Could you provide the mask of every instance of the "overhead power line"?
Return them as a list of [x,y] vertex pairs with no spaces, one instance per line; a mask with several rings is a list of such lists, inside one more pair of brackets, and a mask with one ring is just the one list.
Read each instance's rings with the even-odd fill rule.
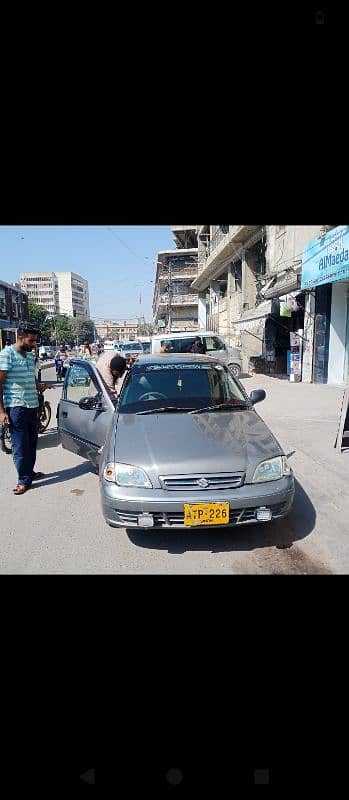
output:
[[125,248],[129,250],[129,252],[143,263],[145,260],[149,260],[149,258],[147,257],[141,257],[130,248],[127,243],[122,240],[116,233],[112,227],[106,225],[106,229],[112,233]]

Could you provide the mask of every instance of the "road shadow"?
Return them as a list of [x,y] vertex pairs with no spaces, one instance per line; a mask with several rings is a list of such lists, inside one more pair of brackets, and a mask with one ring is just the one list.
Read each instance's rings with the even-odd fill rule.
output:
[[209,530],[202,532],[188,533],[182,529],[167,531],[157,531],[138,532],[134,529],[127,529],[126,533],[131,542],[137,546],[155,550],[164,550],[172,554],[180,554],[189,551],[208,551],[212,553],[247,551],[268,547],[275,547],[279,549],[289,549],[295,542],[303,539],[311,533],[315,526],[316,520],[316,511],[309,497],[297,480],[295,480],[295,497],[292,509],[288,517],[269,523],[243,526],[232,528],[217,528],[214,532]]
[[[45,474],[45,478],[32,484],[31,490],[64,482],[75,479],[89,473],[96,475],[95,469],[90,462],[84,462],[73,467],[69,468],[63,470]],[[97,501],[99,489],[96,484],[96,499]]]
[[37,448],[37,450],[41,450],[53,447],[57,447],[60,443],[57,428],[48,428],[43,434],[39,434]]

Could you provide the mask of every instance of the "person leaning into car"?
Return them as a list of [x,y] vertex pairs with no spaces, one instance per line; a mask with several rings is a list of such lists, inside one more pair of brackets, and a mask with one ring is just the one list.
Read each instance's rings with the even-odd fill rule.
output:
[[127,368],[126,361],[121,355],[115,355],[115,351],[106,351],[97,359],[96,367],[108,389],[112,396],[117,399],[120,393],[124,379],[127,373]]

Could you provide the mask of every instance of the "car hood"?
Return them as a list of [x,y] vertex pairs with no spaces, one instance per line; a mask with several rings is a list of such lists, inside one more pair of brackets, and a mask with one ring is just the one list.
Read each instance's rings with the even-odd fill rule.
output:
[[154,486],[159,486],[158,475],[170,475],[240,471],[246,473],[246,482],[251,481],[256,466],[265,459],[283,454],[280,445],[254,409],[243,411],[215,412],[196,415],[184,413],[165,413],[150,415],[118,415],[115,436],[114,461],[140,466],[148,473]]

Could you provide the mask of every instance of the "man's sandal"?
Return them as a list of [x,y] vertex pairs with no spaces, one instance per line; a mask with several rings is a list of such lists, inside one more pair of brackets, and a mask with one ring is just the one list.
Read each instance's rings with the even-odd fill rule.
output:
[[17,495],[21,495],[28,491],[30,489],[30,485],[18,484],[13,491],[14,494]]

